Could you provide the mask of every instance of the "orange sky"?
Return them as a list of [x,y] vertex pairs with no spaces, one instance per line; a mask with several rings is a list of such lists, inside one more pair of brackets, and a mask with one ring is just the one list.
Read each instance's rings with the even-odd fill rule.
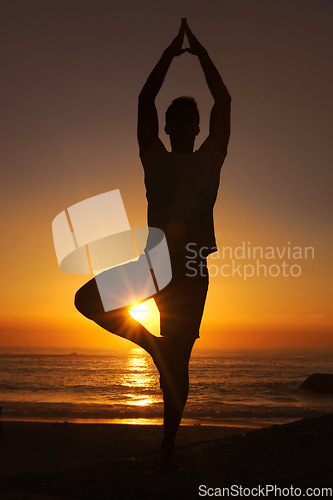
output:
[[[222,171],[220,194],[214,211],[218,246],[236,248],[244,242],[263,247],[314,247],[314,259],[287,259],[286,264],[301,266],[300,277],[257,277],[223,276],[219,268],[229,262],[219,258],[209,260],[214,267],[198,347],[229,348],[326,348],[333,348],[331,229],[332,200],[331,101],[332,76],[331,3],[277,2],[223,2],[207,1],[203,13],[201,1],[149,5],[149,12],[126,0],[121,6],[111,1],[63,1],[47,3],[40,0],[32,3],[1,2],[1,57],[4,62],[1,82],[2,110],[2,228],[2,282],[0,346],[23,346],[121,348],[127,345],[80,316],[73,306],[74,293],[89,277],[63,274],[58,267],[52,241],[51,222],[58,213],[75,202],[119,187],[132,225],[144,225],[146,221],[145,194],[136,141],[136,112],[137,96],[149,72],[177,30],[179,18],[186,15],[193,30],[205,45],[221,73],[233,98],[232,132],[228,156]],[[206,136],[212,102],[197,61],[188,53],[177,60],[171,68],[157,102],[162,130],[163,112],[172,98],[184,94],[194,95],[198,99],[202,123],[198,146]],[[281,265],[284,259],[261,260],[266,265]],[[237,259],[237,265],[254,264],[251,259]]]

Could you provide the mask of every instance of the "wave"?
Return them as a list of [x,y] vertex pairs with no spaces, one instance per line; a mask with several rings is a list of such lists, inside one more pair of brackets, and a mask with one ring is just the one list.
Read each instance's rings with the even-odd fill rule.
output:
[[[58,420],[83,419],[106,420],[115,419],[119,420],[126,419],[155,419],[162,418],[163,412],[163,401],[146,406],[132,406],[120,403],[107,405],[91,404],[28,402],[8,402],[3,405],[3,419],[40,419]],[[317,416],[332,412],[309,408],[305,411],[301,408],[287,406],[255,405],[231,405],[225,404],[222,409],[212,408],[208,411],[206,407],[191,405],[187,407],[184,415],[185,419],[200,420],[201,424],[212,420],[222,425],[226,422],[241,420],[250,424],[261,422],[279,423],[309,417]]]

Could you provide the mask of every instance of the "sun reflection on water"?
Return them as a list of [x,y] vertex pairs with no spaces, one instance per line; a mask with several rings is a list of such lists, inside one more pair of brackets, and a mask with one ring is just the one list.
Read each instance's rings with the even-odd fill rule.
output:
[[[143,353],[142,349],[138,348],[131,349],[131,354],[127,360],[125,373],[123,377],[122,384],[127,387],[131,391],[123,395],[127,398],[127,404],[131,406],[136,406],[145,407],[159,402],[161,398],[151,395],[157,390],[155,389],[156,383],[156,372],[153,364],[149,357]],[[146,389],[147,393],[142,395],[142,389]],[[136,389],[141,389],[137,393]]]

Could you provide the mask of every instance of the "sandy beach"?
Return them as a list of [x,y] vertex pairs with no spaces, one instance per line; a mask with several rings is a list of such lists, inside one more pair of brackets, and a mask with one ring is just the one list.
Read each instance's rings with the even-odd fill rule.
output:
[[1,446],[0,465],[0,497],[4,499],[119,499],[142,498],[156,499],[187,498],[199,498],[199,485],[218,488],[236,485],[246,487],[270,484],[282,487],[333,487],[333,415],[325,415],[320,417],[254,430],[232,427],[182,426],[178,434],[176,460],[177,468],[166,471],[159,468],[159,446],[162,430],[162,426],[107,424],[87,424],[39,422],[3,422],[0,437]]

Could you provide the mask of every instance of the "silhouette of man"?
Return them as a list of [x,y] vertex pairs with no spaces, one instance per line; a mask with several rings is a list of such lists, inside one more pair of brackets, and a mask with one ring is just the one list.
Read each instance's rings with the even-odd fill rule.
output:
[[[172,268],[172,279],[169,285],[159,292],[154,297],[160,313],[160,337],[156,337],[130,316],[128,307],[109,312],[104,312],[95,280],[91,280],[78,291],[75,298],[75,305],[80,312],[107,330],[139,345],[151,355],[160,374],[160,382],[164,400],[164,434],[162,444],[162,458],[166,461],[172,460],[175,438],[187,399],[189,387],[188,367],[193,344],[198,337],[208,286],[207,256],[216,250],[213,217],[213,209],[218,191],[221,167],[226,156],[230,132],[230,109],[231,99],[218,71],[204,48],[193,34],[188,25],[186,19],[182,19],[179,33],[165,51],[151,73],[139,96],[138,115],[138,138],[141,160],[144,168],[148,207],[148,226],[161,228],[166,235]],[[199,132],[199,112],[195,100],[190,97],[181,97],[174,100],[167,110],[165,132],[170,138],[171,152],[167,151],[158,136],[158,119],[155,103],[155,99],[162,85],[173,58],[187,52],[198,57],[214,102],[210,118],[209,136],[197,151],[193,152],[195,139]],[[191,259],[191,272],[187,265],[188,243],[196,250],[196,258]],[[182,49],[185,33],[190,45],[189,49]]]

